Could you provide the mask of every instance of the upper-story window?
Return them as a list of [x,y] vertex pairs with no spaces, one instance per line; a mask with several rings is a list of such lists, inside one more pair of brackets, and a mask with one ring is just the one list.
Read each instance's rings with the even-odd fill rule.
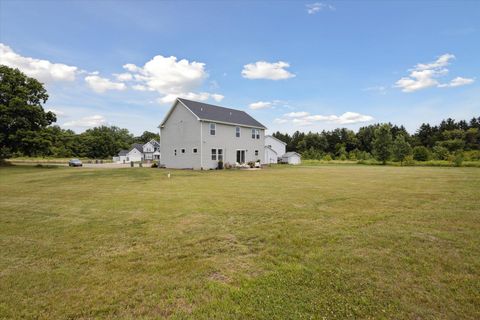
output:
[[210,131],[210,135],[215,135],[216,133],[216,124],[214,123],[210,123],[209,126]]
[[259,129],[256,129],[252,128],[252,139],[260,139],[260,133]]
[[236,127],[235,130],[236,137],[240,137],[240,131],[241,133],[240,129],[241,131],[240,127]]
[[255,130],[257,129],[253,129],[252,127],[251,132],[252,139],[255,139]]

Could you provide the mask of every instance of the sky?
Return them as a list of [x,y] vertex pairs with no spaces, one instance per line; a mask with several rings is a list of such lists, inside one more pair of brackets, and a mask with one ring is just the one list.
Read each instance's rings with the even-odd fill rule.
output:
[[460,120],[480,116],[480,1],[165,1],[14,1],[0,0],[0,64],[15,67],[44,83],[50,97],[44,108],[56,112],[58,126],[80,132],[97,125],[113,125],[128,129],[137,136],[144,131],[155,131],[177,96],[243,110],[268,127],[268,132],[318,131],[344,127],[354,130],[369,124],[387,122],[403,125],[412,133],[424,122],[435,124],[448,117]]

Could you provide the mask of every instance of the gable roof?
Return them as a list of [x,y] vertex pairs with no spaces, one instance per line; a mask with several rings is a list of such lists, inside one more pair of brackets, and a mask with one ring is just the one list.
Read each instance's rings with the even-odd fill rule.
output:
[[126,156],[128,154],[129,150],[120,150],[118,154],[118,156]]
[[130,149],[131,152],[133,149],[137,149],[139,152],[143,153],[143,145],[138,143],[135,143],[135,145],[134,143]]
[[[172,108],[175,107],[177,100],[195,115],[199,121],[207,121],[252,127],[264,129],[267,128],[244,111],[228,108],[185,99],[178,97]],[[164,125],[169,116],[170,111],[162,122],[160,126]]]
[[300,157],[302,156],[296,152],[287,152],[281,157],[290,157],[296,155]]
[[156,140],[152,139],[151,140],[147,142],[144,144],[142,145],[144,146],[150,143],[153,147],[160,147],[159,141],[158,143]]
[[266,135],[265,138],[268,138],[266,137],[274,139],[281,143],[285,145],[286,145],[288,144],[283,141],[271,135]]

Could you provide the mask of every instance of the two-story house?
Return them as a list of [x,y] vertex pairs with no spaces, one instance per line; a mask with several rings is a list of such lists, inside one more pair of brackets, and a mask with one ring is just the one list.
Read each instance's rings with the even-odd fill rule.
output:
[[233,165],[256,161],[264,162],[265,131],[266,127],[245,112],[237,110],[189,100],[178,97],[160,125],[161,164],[169,168],[216,169],[219,161]]
[[160,160],[160,146],[159,142],[153,139],[143,145],[143,160]]

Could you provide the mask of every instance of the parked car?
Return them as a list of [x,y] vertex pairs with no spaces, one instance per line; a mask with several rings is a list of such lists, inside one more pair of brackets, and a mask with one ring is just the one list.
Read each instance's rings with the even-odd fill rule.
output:
[[81,161],[82,160],[76,159],[71,159],[68,163],[69,166],[74,167],[82,167],[83,165]]

